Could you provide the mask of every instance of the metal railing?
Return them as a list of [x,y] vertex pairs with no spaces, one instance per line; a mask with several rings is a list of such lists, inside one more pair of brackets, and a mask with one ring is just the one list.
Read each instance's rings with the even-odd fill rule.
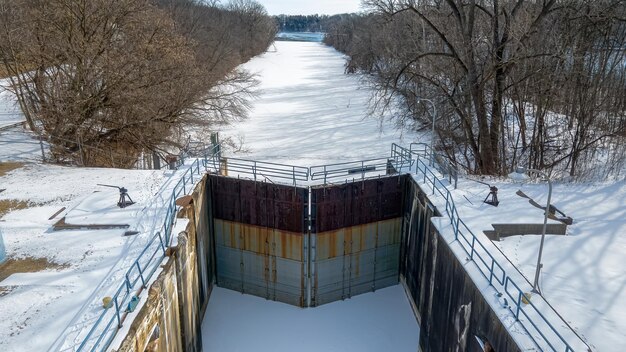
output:
[[393,164],[392,165],[393,159],[384,157],[386,158],[375,158],[350,162],[346,162],[322,165],[314,166],[310,167],[310,174],[311,180],[323,180],[324,185],[331,181],[335,181],[338,179],[348,179],[355,176],[360,175],[360,179],[365,179],[367,174],[379,174],[382,172],[388,173]]
[[395,143],[392,143],[391,150],[391,158],[393,159],[395,168],[399,171],[406,167],[410,168],[413,164],[412,153],[410,149],[407,149]]
[[273,179],[287,180],[291,180],[294,185],[299,181],[309,181],[309,168],[299,166],[267,162],[262,162],[253,160],[234,158],[219,158],[219,171],[227,174],[232,173],[248,175],[252,176],[255,181],[261,179],[273,182]]
[[[423,175],[423,183],[432,186],[432,194],[438,194],[445,199],[445,209],[450,219],[455,238],[469,257],[469,260],[475,263],[480,272],[494,289],[500,294],[505,293],[513,301],[509,308],[514,316],[536,345],[540,346],[541,341],[537,341],[530,329],[541,336],[541,340],[554,351],[574,352],[570,345],[540,310],[530,300],[526,298],[523,291],[507,273],[503,267],[493,256],[478,237],[468,227],[459,216],[457,208],[450,192],[444,183],[429,168],[422,158],[418,156],[416,162],[415,173]],[[520,320],[520,315],[524,316],[524,320]],[[530,315],[527,310],[534,311]]]
[[[122,325],[124,315],[129,311],[128,307],[133,297],[137,296],[142,290],[148,288],[147,284],[161,264],[166,255],[166,250],[172,242],[172,230],[177,210],[176,199],[187,193],[201,176],[201,171],[211,158],[196,159],[186,171],[173,189],[170,197],[167,201],[167,210],[164,222],[160,229],[152,236],[142,251],[125,274],[123,282],[113,295],[110,306],[104,309],[78,347],[78,351],[103,351],[111,344],[118,330]],[[140,281],[141,285],[136,287]]]
[[429,160],[429,165],[431,165],[436,169],[443,175],[446,176],[452,185],[453,182],[455,190],[457,188],[459,171],[458,167],[455,163],[450,162],[448,158],[440,154],[435,153],[431,150],[430,146],[424,143],[410,143],[409,149],[412,155],[418,155],[423,157]]
[[372,176],[376,176],[382,173],[389,174],[401,172],[405,168],[411,169],[412,164],[412,156],[411,151],[395,143],[392,143],[390,157],[373,158],[362,160],[314,166],[310,167],[310,176],[312,181],[318,180],[322,180],[324,184],[341,179],[347,180],[351,178],[355,179],[354,176],[359,175],[361,180],[365,179]]

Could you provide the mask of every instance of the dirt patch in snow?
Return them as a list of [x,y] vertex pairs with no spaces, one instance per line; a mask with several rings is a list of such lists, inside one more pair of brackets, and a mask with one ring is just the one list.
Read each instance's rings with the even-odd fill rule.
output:
[[16,288],[15,286],[0,286],[0,298],[8,294]]
[[0,162],[0,177],[1,177],[5,175],[9,172],[16,169],[20,168],[24,166],[24,163],[12,162]]
[[26,201],[10,199],[3,199],[5,200],[0,200],[0,218],[4,217],[3,216],[11,211],[25,209],[29,207],[29,203]]
[[0,265],[0,282],[2,281],[11,275],[17,273],[22,273],[37,272],[48,269],[61,269],[69,267],[69,264],[60,264],[52,262],[47,258],[39,258],[28,257],[24,258],[10,258],[4,263]]

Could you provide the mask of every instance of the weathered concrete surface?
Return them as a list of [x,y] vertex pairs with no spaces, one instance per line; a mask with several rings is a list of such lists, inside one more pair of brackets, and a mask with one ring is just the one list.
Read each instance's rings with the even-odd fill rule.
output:
[[[169,250],[170,256],[162,267],[162,271],[149,289],[147,300],[132,323],[128,333],[119,350],[124,352],[163,351],[202,351],[201,330],[202,317],[213,285],[212,266],[214,262],[210,242],[206,241],[209,237],[205,179],[197,185],[192,194],[192,201],[179,212],[179,216],[187,217],[190,221],[185,232],[179,234],[177,245]],[[201,280],[206,280],[206,288],[201,287]],[[198,253],[203,253],[203,258],[198,257]]]
[[429,202],[425,195],[413,181],[407,181],[404,209],[403,241],[400,269],[401,280],[404,284],[412,301],[420,327],[420,349],[425,352],[456,351],[483,351],[477,341],[477,337],[491,345],[495,351],[521,351],[500,321],[451,249],[431,223],[430,218],[437,215],[437,211]]
[[[492,224],[493,230],[488,230],[484,231],[488,238],[495,241],[499,241],[502,238],[511,236],[526,235],[537,235],[542,233],[543,229],[543,224],[521,223],[519,224]],[[562,223],[550,223],[546,225],[546,234],[553,235],[565,235],[567,230],[567,225]]]
[[163,270],[149,289],[147,300],[132,323],[127,335],[118,351],[122,352],[137,352],[152,351],[156,352],[183,351],[180,329],[178,290],[175,261],[171,259],[163,266]]
[[185,351],[202,351],[201,334],[201,325],[202,317],[200,316],[199,291],[198,281],[197,262],[195,247],[194,235],[192,234],[194,227],[189,225],[190,232],[188,236],[184,234],[179,235],[178,244],[178,250],[175,256],[177,272],[176,273],[181,325],[181,335]]

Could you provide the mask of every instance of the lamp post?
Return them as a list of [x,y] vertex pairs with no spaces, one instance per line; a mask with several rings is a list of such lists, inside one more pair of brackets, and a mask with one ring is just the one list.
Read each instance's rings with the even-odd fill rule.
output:
[[515,171],[508,175],[510,178],[518,180],[525,179],[525,174],[530,173],[534,173],[546,179],[548,183],[548,195],[546,207],[544,214],[544,220],[542,230],[539,252],[537,262],[536,270],[534,279],[532,292],[536,293],[541,294],[538,283],[540,273],[542,268],[542,264],[541,262],[544,243],[546,232],[548,216],[550,209],[551,204],[552,184],[550,179],[548,175],[540,170],[532,169],[526,169],[521,167],[517,167]]
[[425,98],[417,98],[417,101],[424,101],[429,102],[432,106],[433,111],[432,126],[432,133],[430,145],[431,150],[430,165],[432,168],[434,165],[434,147],[435,131],[436,111],[436,107],[433,101],[429,99]]

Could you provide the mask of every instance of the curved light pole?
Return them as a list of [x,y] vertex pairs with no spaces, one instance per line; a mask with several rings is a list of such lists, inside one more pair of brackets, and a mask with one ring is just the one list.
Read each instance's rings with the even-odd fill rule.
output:
[[544,214],[544,220],[542,230],[541,239],[538,257],[537,262],[536,271],[534,279],[532,292],[536,293],[541,294],[538,283],[541,270],[543,266],[541,262],[544,243],[546,232],[548,216],[550,209],[551,204],[552,184],[550,179],[548,175],[540,170],[532,169],[526,169],[521,167],[517,167],[515,171],[508,175],[511,178],[517,180],[525,179],[525,174],[530,173],[534,173],[546,179],[548,183],[548,195],[546,208]]
[[424,101],[429,102],[432,106],[433,111],[432,126],[432,133],[430,145],[431,150],[430,165],[432,168],[434,165],[434,148],[435,130],[436,112],[436,108],[435,104],[432,100],[425,98],[417,98],[417,101]]

